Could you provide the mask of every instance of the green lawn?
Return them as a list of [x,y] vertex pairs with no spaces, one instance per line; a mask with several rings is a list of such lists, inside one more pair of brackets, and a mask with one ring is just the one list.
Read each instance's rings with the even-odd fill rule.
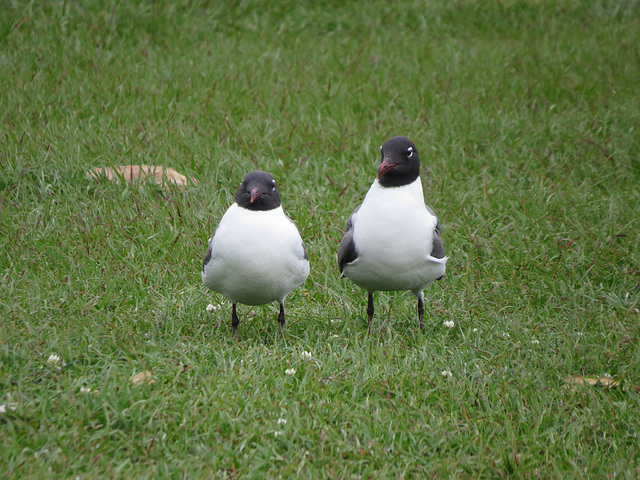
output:
[[[0,21],[0,474],[8,478],[502,478],[638,478],[640,474],[640,3],[636,0],[284,2],[6,1]],[[336,252],[347,216],[365,195],[379,163],[378,146],[393,135],[408,135],[419,147],[426,200],[440,217],[449,260],[447,276],[426,290],[425,334],[418,327],[415,298],[406,294],[377,293],[373,335],[366,335],[366,293],[338,275]],[[232,340],[230,304],[201,285],[200,270],[208,239],[245,173],[258,168],[271,172],[278,180],[285,210],[297,223],[310,252],[311,276],[287,301],[288,324],[280,336],[276,305],[240,308],[240,342]],[[197,178],[200,184],[183,191],[87,180],[87,169],[126,164],[158,164]],[[609,376],[619,380],[617,388],[567,386],[564,378]],[[131,379],[143,371],[152,375],[139,385]]]

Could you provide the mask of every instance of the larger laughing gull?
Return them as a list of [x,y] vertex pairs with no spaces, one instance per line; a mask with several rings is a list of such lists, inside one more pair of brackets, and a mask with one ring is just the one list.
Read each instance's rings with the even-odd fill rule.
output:
[[385,142],[380,148],[382,154],[381,163],[374,181],[361,205],[354,210],[347,222],[347,226],[339,248],[338,257],[340,273],[368,292],[368,327],[371,334],[371,322],[374,312],[373,291],[394,291],[409,290],[417,297],[420,328],[424,331],[423,320],[424,314],[423,291],[430,283],[443,277],[447,260],[440,234],[440,224],[433,211],[424,202],[422,184],[419,176],[420,164],[417,147],[406,137],[394,137]]
[[279,321],[283,333],[285,321],[284,298],[305,281],[309,273],[309,264],[307,250],[296,226],[285,214],[281,205],[281,199],[273,175],[260,171],[255,171],[246,175],[235,195],[235,203],[229,207],[214,232],[204,259],[202,274],[202,280],[205,286],[220,293],[232,302],[232,328],[236,338],[239,321],[236,311],[236,304],[260,305],[278,300],[280,306]]

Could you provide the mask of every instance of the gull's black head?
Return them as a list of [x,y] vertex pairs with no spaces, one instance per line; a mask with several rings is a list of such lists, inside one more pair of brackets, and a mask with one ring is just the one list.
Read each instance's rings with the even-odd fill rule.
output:
[[396,187],[406,185],[411,183],[419,177],[420,169],[419,155],[416,146],[408,138],[399,136],[387,140],[380,148],[382,157],[380,166],[377,173],[377,177],[380,184],[384,187]]
[[235,201],[239,206],[250,210],[259,211],[263,211],[275,209],[281,205],[281,198],[273,176],[265,172],[259,171],[255,171],[248,174],[244,177],[240,186],[235,195]]

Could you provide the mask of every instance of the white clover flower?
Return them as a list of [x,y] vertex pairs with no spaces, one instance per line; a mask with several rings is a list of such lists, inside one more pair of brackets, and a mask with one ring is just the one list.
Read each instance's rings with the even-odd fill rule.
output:
[[208,304],[206,308],[207,313],[208,312],[212,312],[216,310],[221,306],[218,305]]
[[92,392],[92,389],[88,387],[81,387],[79,391],[81,393],[87,393],[87,394]]
[[295,375],[296,371],[296,369],[292,368],[285,370],[285,374],[288,376],[292,376]]
[[508,332],[504,332],[503,334],[502,332],[502,336],[505,338],[509,339],[511,338],[509,333]]
[[303,359],[310,360],[313,358],[311,353],[307,351],[303,351],[302,353],[301,351],[301,356]]
[[477,333],[479,331],[478,328],[473,328],[472,331],[473,333]]
[[54,366],[63,366],[64,362],[60,356],[53,354],[51,354],[47,360],[47,364]]
[[449,329],[451,329],[455,327],[455,322],[451,320],[447,321],[445,321],[443,322],[443,326]]
[[335,334],[331,335],[331,338],[339,338],[339,335]]
[[287,421],[288,420],[284,418],[280,418],[277,420],[277,424],[280,425],[286,425]]
[[15,403],[10,403],[6,404],[1,404],[0,407],[0,414],[5,414],[8,410],[15,411],[17,408],[17,404]]
[[274,435],[275,437],[279,437],[279,436],[283,435],[284,432],[280,430],[276,431],[274,431]]
[[620,402],[613,402],[613,405],[619,409],[624,411],[625,410],[627,409],[628,405],[626,401],[622,401]]
[[535,345],[541,344],[540,343],[540,341],[536,339],[533,339],[531,343]]
[[451,378],[452,376],[452,372],[448,370],[443,370],[441,373],[442,376],[446,378]]

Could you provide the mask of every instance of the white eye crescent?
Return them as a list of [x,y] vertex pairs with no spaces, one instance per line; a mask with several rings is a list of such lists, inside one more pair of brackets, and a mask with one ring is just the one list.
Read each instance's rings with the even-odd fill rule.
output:
[[408,157],[411,158],[413,154],[413,147],[409,147],[407,151]]
[[275,180],[272,180],[272,190],[273,192],[276,188],[276,184]]

